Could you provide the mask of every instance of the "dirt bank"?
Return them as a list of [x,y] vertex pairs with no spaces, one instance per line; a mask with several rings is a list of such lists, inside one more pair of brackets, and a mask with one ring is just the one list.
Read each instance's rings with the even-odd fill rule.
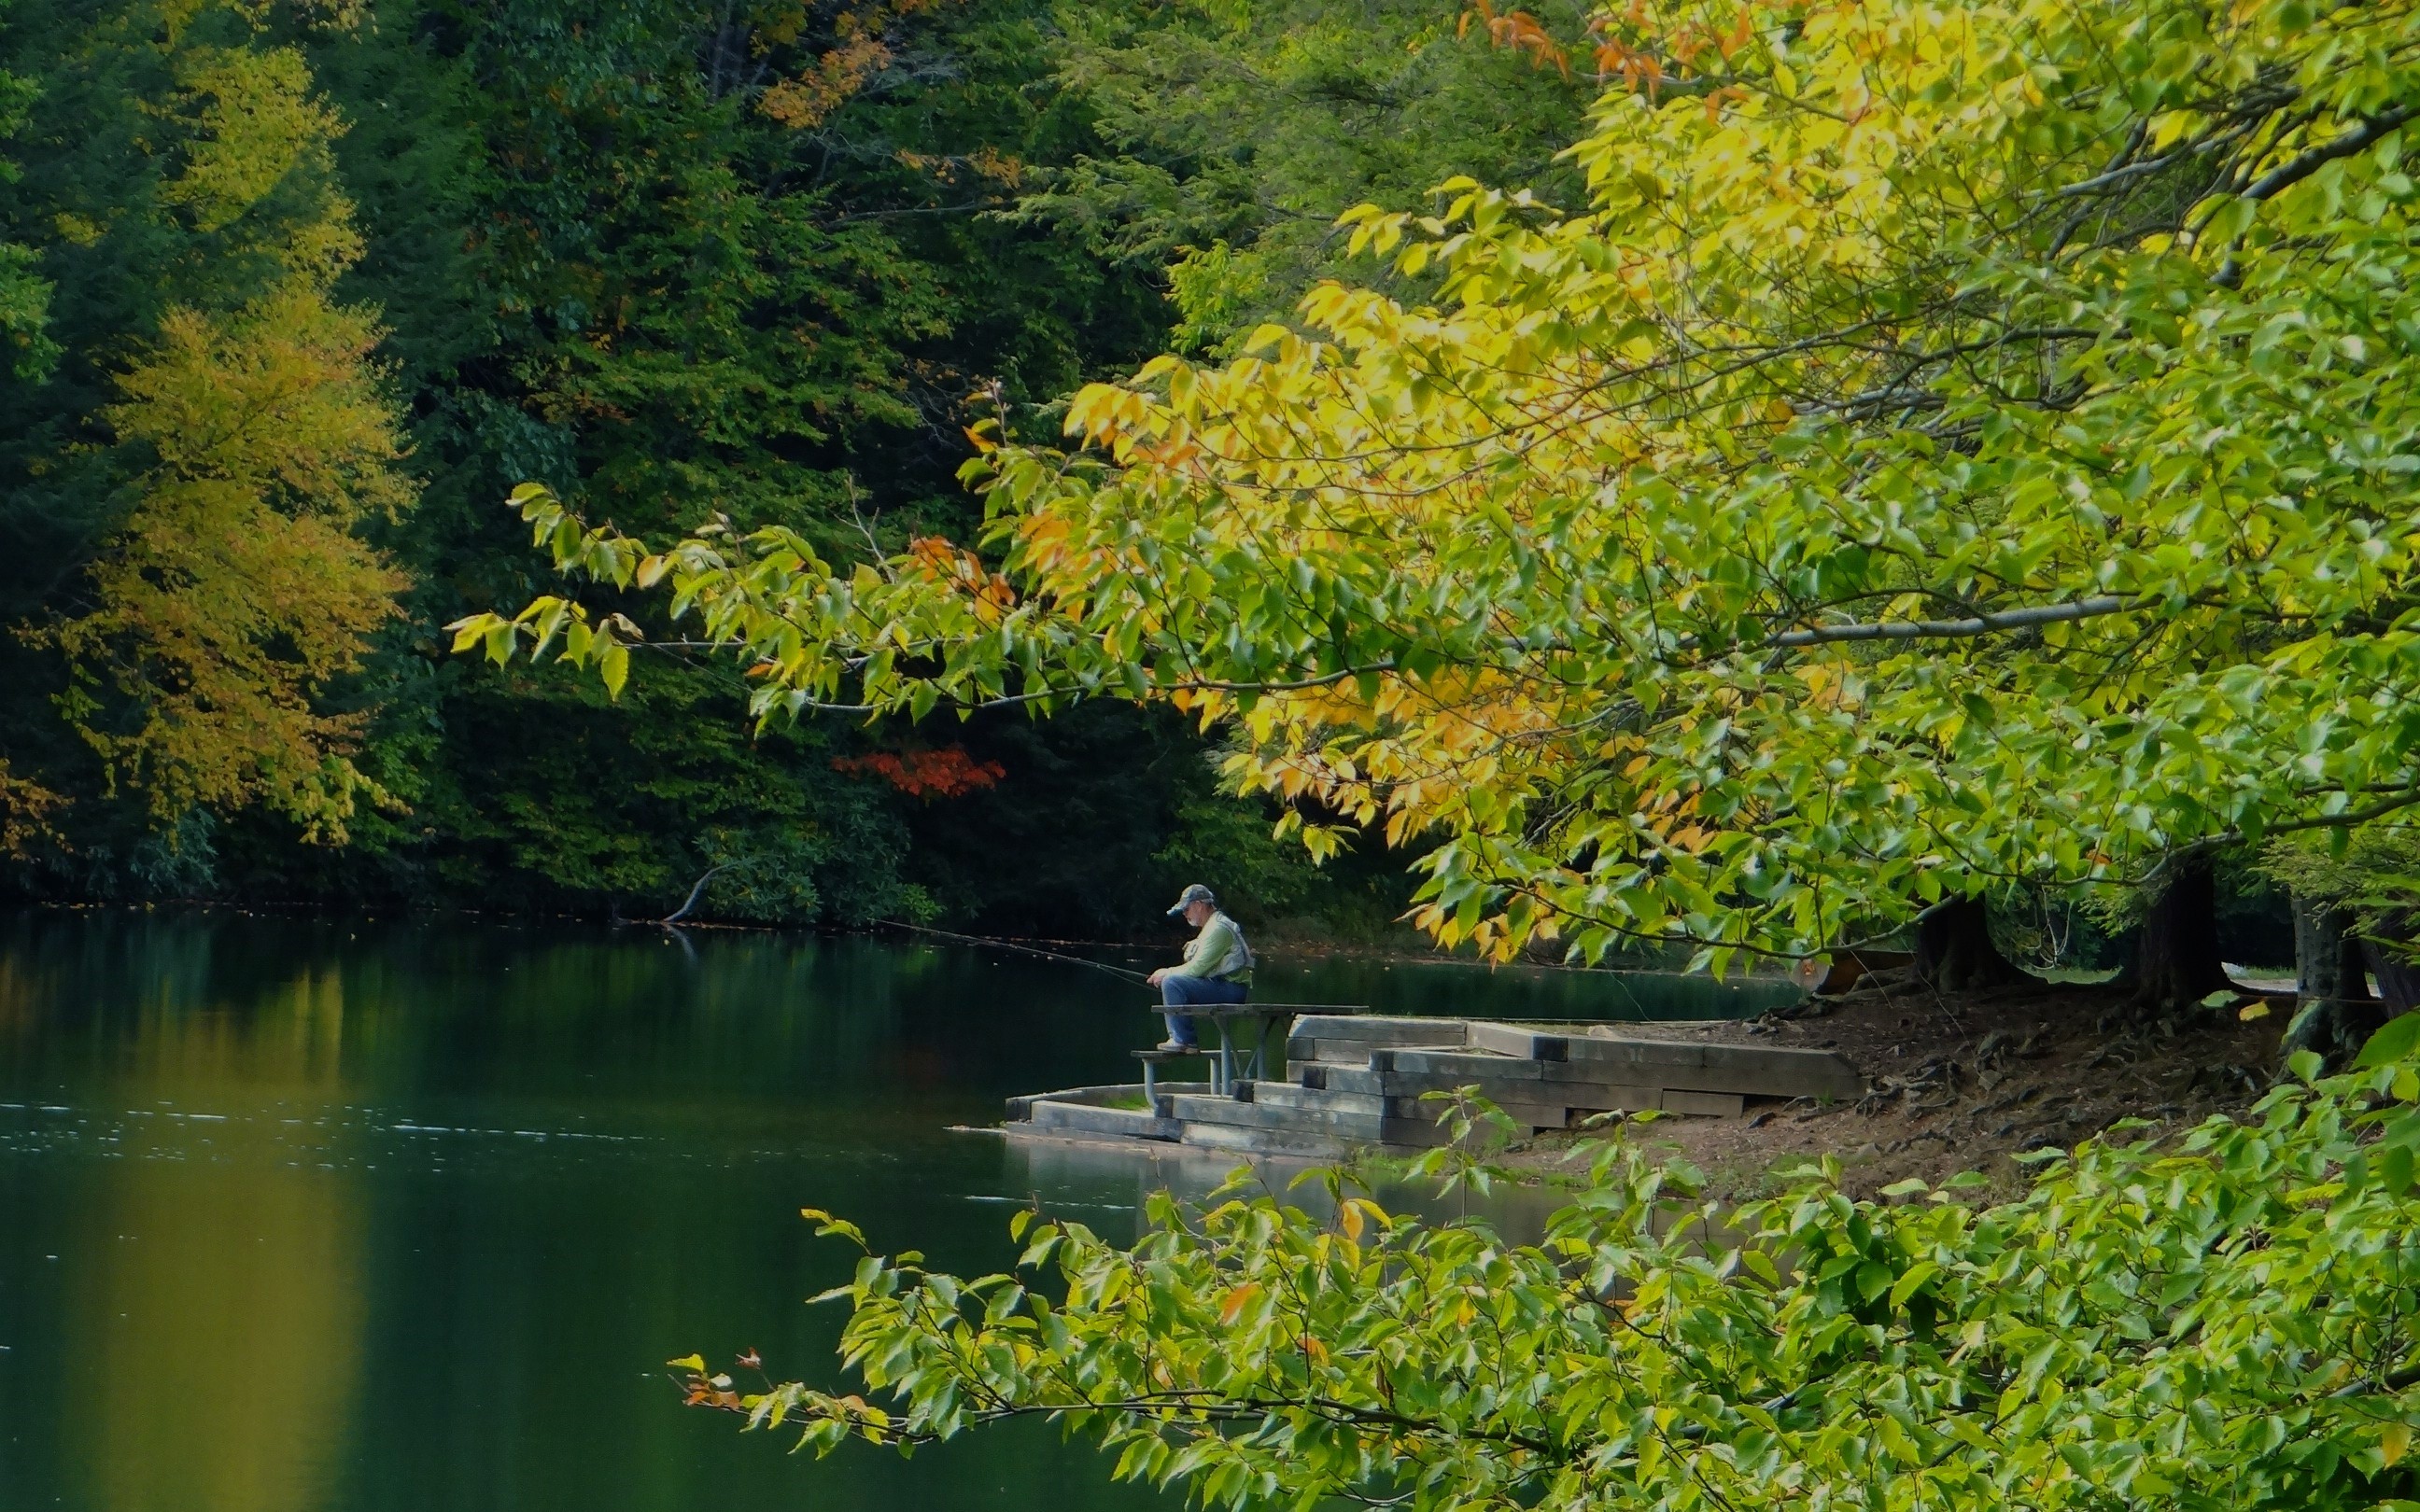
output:
[[[1947,995],[1916,986],[1869,988],[1837,1000],[1817,999],[1797,1016],[1738,1023],[1622,1026],[1622,1035],[1837,1050],[1855,1063],[1875,1089],[1854,1104],[1766,1103],[1735,1119],[1667,1118],[1641,1130],[1642,1139],[1700,1167],[1726,1195],[1745,1196],[1768,1183],[1775,1173],[1828,1152],[1842,1160],[1844,1186],[1861,1196],[1910,1177],[1937,1180],[1964,1170],[1981,1170],[2007,1191],[2019,1186],[2023,1170],[2009,1158],[2021,1151],[2072,1145],[2126,1118],[2145,1119],[2173,1129],[2249,1105],[2272,1082],[2285,1011],[2244,1022],[2233,1010],[2144,1011],[2107,987],[2049,985]],[[1515,1149],[1515,1164],[1544,1164],[1559,1158],[1576,1136],[1548,1134]]]

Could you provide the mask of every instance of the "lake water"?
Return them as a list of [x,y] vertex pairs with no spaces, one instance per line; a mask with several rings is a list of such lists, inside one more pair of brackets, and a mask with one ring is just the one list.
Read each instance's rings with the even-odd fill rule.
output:
[[[899,1459],[860,1446],[817,1463],[721,1415],[679,1409],[660,1362],[696,1350],[720,1362],[752,1347],[782,1375],[829,1381],[839,1312],[799,1303],[846,1274],[845,1254],[813,1239],[797,1210],[823,1206],[860,1221],[874,1242],[963,1271],[1006,1265],[1008,1213],[1030,1199],[1125,1238],[1145,1189],[1209,1183],[1224,1165],[1022,1146],[949,1127],[998,1122],[1006,1094],[1128,1078],[1128,1050],[1157,1036],[1140,992],[1100,973],[984,950],[760,934],[135,914],[0,915],[0,1508],[8,1512],[629,1512],[803,1504],[832,1511],[1144,1508],[1174,1500],[1107,1482],[1107,1462],[1039,1425]],[[1330,961],[1264,964],[1262,997],[1528,1018],[1688,1016],[1751,1011],[1791,995],[1779,987]]]

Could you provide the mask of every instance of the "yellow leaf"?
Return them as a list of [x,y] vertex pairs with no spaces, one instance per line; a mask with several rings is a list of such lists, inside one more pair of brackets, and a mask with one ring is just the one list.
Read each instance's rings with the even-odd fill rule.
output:
[[2411,1442],[2412,1430],[2409,1425],[2402,1423],[2389,1423],[2382,1427],[2380,1434],[2379,1448],[2383,1465],[2390,1467],[2396,1465],[2404,1455]]
[[1222,1304],[1219,1316],[1222,1326],[1231,1326],[1237,1320],[1245,1308],[1262,1289],[1258,1283],[1248,1282],[1230,1290]]

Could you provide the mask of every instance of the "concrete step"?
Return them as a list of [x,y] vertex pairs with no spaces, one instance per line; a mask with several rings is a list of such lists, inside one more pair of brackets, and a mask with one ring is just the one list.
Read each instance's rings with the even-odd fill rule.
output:
[[[1444,1104],[1427,1102],[1418,1095],[1383,1095],[1279,1084],[1256,1083],[1250,1101],[1257,1106],[1318,1111],[1348,1112],[1391,1119],[1432,1123],[1444,1112]],[[1498,1103],[1501,1111],[1533,1130],[1563,1127],[1568,1119],[1566,1107],[1530,1103]]]
[[1185,1125],[1182,1142],[1186,1147],[1231,1152],[1240,1155],[1258,1155],[1326,1162],[1347,1159],[1362,1142],[1315,1134],[1295,1134],[1224,1124],[1196,1123]]
[[1383,1138],[1385,1119],[1378,1113],[1296,1106],[1264,1105],[1218,1097],[1180,1096],[1171,1099],[1174,1117],[1189,1128],[1198,1124],[1219,1124],[1271,1131],[1319,1134],[1352,1140],[1374,1141]]
[[[1446,1144],[1447,1134],[1437,1122],[1438,1107],[1419,1105],[1379,1113],[1331,1108],[1292,1103],[1248,1103],[1221,1098],[1177,1097],[1173,1112],[1182,1126],[1184,1142],[1200,1144],[1209,1137],[1227,1141],[1223,1148],[1248,1148],[1228,1135],[1196,1137],[1204,1129],[1228,1129],[1274,1135],[1320,1137],[1353,1144],[1377,1144],[1419,1148]],[[1529,1129],[1562,1126],[1562,1111],[1559,1109],[1509,1111],[1517,1121],[1530,1116]]]
[[1078,1133],[1161,1141],[1175,1141],[1181,1134],[1181,1124],[1174,1119],[1155,1117],[1146,1111],[1037,1099],[1030,1104],[1026,1119],[1037,1132]]
[[[1094,1104],[1140,1097],[1144,1089],[1140,1083],[1087,1086],[1014,1096],[1006,1099],[1006,1114],[1010,1120],[1027,1120],[1033,1103],[1046,1100],[1063,1103]],[[1185,1091],[1188,1083],[1162,1081],[1160,1086]]]

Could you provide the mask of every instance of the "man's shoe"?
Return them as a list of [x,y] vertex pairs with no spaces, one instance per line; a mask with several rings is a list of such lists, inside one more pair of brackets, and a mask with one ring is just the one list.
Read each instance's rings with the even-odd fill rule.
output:
[[1198,1043],[1181,1041],[1171,1039],[1161,1043],[1157,1048],[1162,1051],[1184,1051],[1199,1049]]

